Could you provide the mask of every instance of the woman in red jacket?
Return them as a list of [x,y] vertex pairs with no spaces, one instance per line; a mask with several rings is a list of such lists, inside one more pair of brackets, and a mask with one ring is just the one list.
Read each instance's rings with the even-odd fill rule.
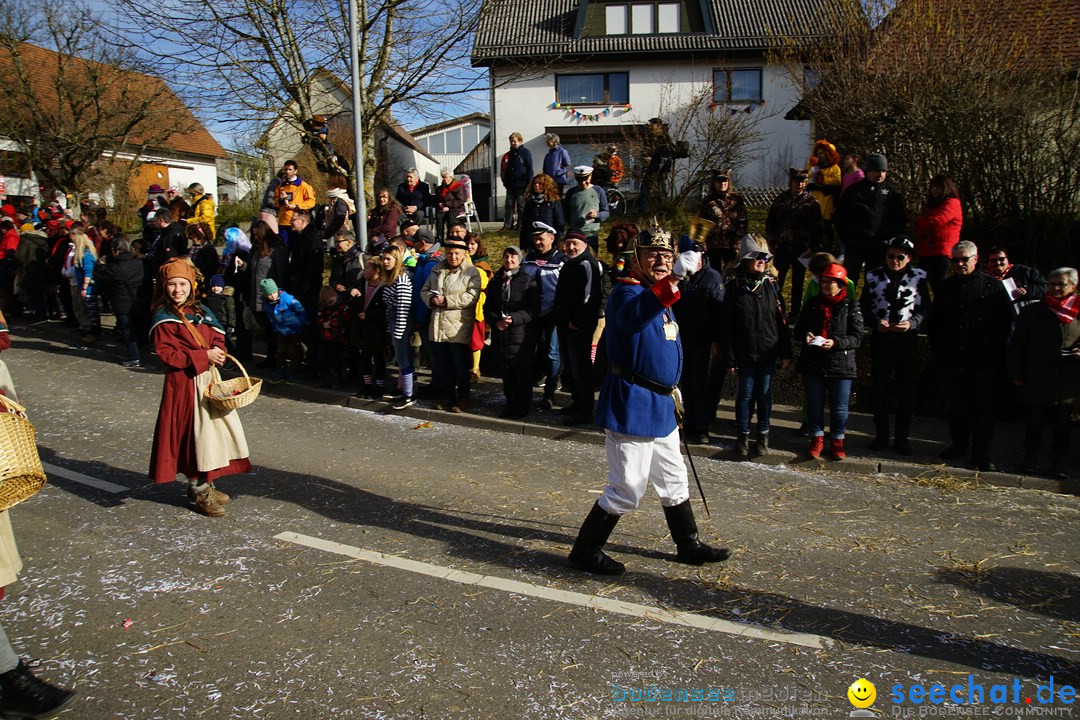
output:
[[401,214],[401,207],[397,200],[390,194],[389,188],[383,187],[376,192],[375,199],[375,206],[371,211],[367,226],[369,243],[376,243],[376,236],[383,235],[383,241],[388,242],[399,234],[399,221]]
[[963,218],[957,185],[949,175],[940,174],[931,179],[923,213],[915,221],[919,267],[926,271],[932,291],[936,293],[939,284],[947,275],[950,266],[952,250],[959,240]]

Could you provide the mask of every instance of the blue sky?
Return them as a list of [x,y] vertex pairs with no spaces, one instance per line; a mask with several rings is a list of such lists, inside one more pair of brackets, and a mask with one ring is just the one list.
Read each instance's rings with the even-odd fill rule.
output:
[[[488,94],[486,90],[459,96],[460,105],[441,105],[431,114],[421,117],[405,108],[395,112],[395,117],[402,126],[410,130],[473,112],[489,112]],[[232,130],[228,124],[214,120],[213,114],[205,108],[192,107],[209,131],[227,148],[236,148],[238,139],[231,134]],[[118,15],[116,6],[107,0],[84,0],[91,9],[108,20],[115,19]],[[477,78],[485,78],[487,71],[483,67],[475,70]],[[139,45],[141,38],[129,38],[134,45]],[[343,78],[346,83],[350,83],[350,78]],[[482,81],[480,86],[486,86],[486,81]]]

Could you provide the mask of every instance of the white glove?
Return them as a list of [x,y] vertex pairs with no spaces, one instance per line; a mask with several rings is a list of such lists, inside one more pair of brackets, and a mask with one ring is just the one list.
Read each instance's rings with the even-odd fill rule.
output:
[[673,269],[673,275],[681,280],[698,271],[701,265],[701,253],[697,251],[687,251],[680,254],[675,261]]

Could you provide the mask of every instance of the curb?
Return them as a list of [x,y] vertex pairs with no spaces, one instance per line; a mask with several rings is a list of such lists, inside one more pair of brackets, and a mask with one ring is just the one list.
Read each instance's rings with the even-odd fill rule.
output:
[[[725,446],[711,445],[691,445],[694,457],[735,463],[752,461],[761,464],[790,467],[800,469],[811,466],[817,469],[873,474],[893,474],[915,479],[932,479],[948,476],[980,486],[1012,487],[1045,491],[1068,495],[1080,495],[1080,482],[1026,476],[1008,472],[986,473],[967,468],[947,465],[943,463],[930,464],[907,462],[886,458],[849,457],[843,461],[811,460],[799,454],[773,448],[768,456],[753,456],[748,460],[735,459]],[[299,384],[289,385],[264,385],[263,393],[288,399],[335,405],[384,414],[392,414],[415,419],[553,440],[565,440],[600,445],[605,442],[602,430],[553,426],[543,423],[504,419],[474,413],[454,413],[416,405],[401,411],[390,410],[384,401],[360,398],[344,391],[323,389]]]

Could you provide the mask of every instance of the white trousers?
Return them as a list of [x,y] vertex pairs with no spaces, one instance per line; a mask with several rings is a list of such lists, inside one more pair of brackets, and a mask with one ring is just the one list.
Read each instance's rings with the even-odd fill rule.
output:
[[600,506],[610,514],[621,516],[637,508],[651,481],[664,507],[677,506],[689,498],[687,470],[679,448],[679,436],[677,428],[665,438],[650,438],[622,434],[607,430],[605,445],[609,468],[608,483],[599,501]]

